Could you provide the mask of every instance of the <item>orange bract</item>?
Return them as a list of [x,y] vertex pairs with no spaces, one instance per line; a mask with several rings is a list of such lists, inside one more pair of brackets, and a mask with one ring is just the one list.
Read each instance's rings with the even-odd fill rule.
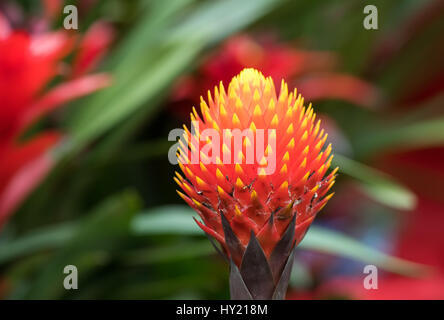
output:
[[[225,239],[220,215],[224,214],[243,247],[247,246],[252,230],[257,237],[267,257],[281,237],[295,214],[296,216],[296,233],[295,242],[299,242],[318,211],[322,208],[331,196],[326,194],[334,183],[336,169],[326,176],[332,160],[331,145],[324,147],[327,136],[316,117],[311,106],[304,107],[304,99],[296,91],[289,93],[287,85],[282,79],[280,92],[277,96],[273,80],[265,77],[256,69],[244,69],[239,75],[233,78],[226,91],[222,83],[215,88],[214,97],[208,92],[208,104],[201,98],[201,118],[194,108],[191,117],[193,123],[191,132],[185,126],[184,139],[181,143],[177,156],[184,176],[176,172],[175,180],[185,193],[177,192],[187,203],[196,210],[204,223],[197,222],[206,233],[218,240],[226,251]],[[228,129],[249,129],[252,135],[243,135],[241,148],[235,151],[233,134]],[[204,136],[205,129],[211,129],[220,135],[220,139]],[[255,150],[254,162],[246,162],[250,146]],[[270,166],[270,161],[274,161],[275,170],[267,174],[265,168]],[[253,135],[260,129],[266,130],[263,139],[258,139],[258,135]]]

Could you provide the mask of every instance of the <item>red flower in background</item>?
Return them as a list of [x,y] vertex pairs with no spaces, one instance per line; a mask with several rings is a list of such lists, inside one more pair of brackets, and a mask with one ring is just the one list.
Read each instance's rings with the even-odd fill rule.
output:
[[[431,299],[444,299],[444,237],[442,231],[444,224],[444,147],[437,145],[414,150],[387,153],[379,156],[376,162],[379,167],[393,176],[406,185],[418,195],[418,206],[412,213],[408,215],[400,234],[395,252],[398,256],[434,267],[433,272],[420,279],[411,279],[391,275],[385,282],[385,289],[378,293],[364,293],[366,298]],[[435,100],[444,93],[444,65],[442,59],[444,48],[442,41],[437,38],[422,47],[423,52],[427,52],[427,60],[420,64],[411,65],[409,71],[410,76],[402,80],[399,93],[393,98],[396,109],[408,111],[419,106],[429,106],[435,104]],[[385,62],[402,58],[403,51],[416,44],[418,38],[431,35],[426,33],[428,28],[436,21],[441,21],[444,14],[444,4],[441,0],[427,2],[399,25],[401,26],[381,42],[386,45],[380,48],[385,49],[377,58],[385,58]],[[436,116],[444,113],[438,102]]]
[[[333,279],[312,292],[306,294],[311,298],[321,298],[335,296],[344,296],[355,299],[444,299],[444,238],[442,230],[444,225],[444,148],[440,146],[430,146],[419,149],[402,151],[393,151],[375,155],[376,166],[393,176],[417,194],[419,203],[416,209],[402,214],[403,223],[392,253],[396,256],[433,267],[429,273],[417,278],[412,278],[389,274],[379,278],[379,290],[366,290],[363,286],[363,277],[344,277]],[[444,53],[444,43],[438,38],[434,38],[421,46],[421,50],[427,53],[427,60],[417,64],[410,64],[408,71],[409,76],[402,79],[398,85],[399,90],[392,95],[387,109],[396,109],[399,114],[422,106],[426,108],[435,107],[434,116],[443,115],[442,98],[444,91],[444,65],[441,60]],[[409,54],[409,46],[416,48],[418,41],[430,36],[426,30],[437,21],[441,21],[444,14],[444,2],[436,0],[426,3],[403,21],[378,43],[369,65],[373,74],[384,71],[386,66],[395,61],[399,62],[405,54]],[[300,293],[290,295],[290,298],[297,299],[305,297]]]
[[[76,46],[77,35],[70,34],[64,30],[32,34],[19,30],[12,30],[6,18],[0,12],[0,227],[28,194],[46,174],[53,164],[47,152],[61,137],[60,133],[55,131],[42,132],[23,143],[17,141],[29,125],[45,114],[67,102],[102,88],[110,83],[110,77],[104,74],[86,75],[86,72],[93,68],[106,51],[112,38],[112,32],[109,26],[103,23],[95,23]],[[62,59],[76,50],[73,67],[66,72],[62,72],[63,68]],[[49,90],[46,88],[61,75],[63,80]]]
[[288,295],[288,299],[318,299],[339,297],[355,299],[403,300],[444,299],[444,237],[442,237],[442,227],[444,223],[444,210],[442,204],[423,198],[419,198],[418,208],[412,213],[409,220],[401,232],[396,244],[394,254],[399,257],[431,266],[433,269],[418,277],[409,277],[392,274],[381,275],[378,279],[378,288],[369,290],[364,288],[363,281],[366,275],[349,277],[344,276],[331,279],[314,290],[305,292],[294,292]]
[[202,93],[219,84],[219,80],[225,83],[245,68],[255,68],[261,70],[265,76],[270,76],[278,81],[283,78],[289,81],[289,85],[298,89],[309,102],[322,99],[341,99],[361,106],[372,107],[379,98],[379,94],[375,87],[364,81],[352,76],[334,71],[336,64],[336,58],[332,53],[300,50],[286,44],[279,43],[270,37],[257,40],[247,35],[238,35],[227,40],[219,49],[209,56],[198,69],[197,74],[182,78],[173,91],[174,111],[184,111],[187,115],[191,105],[199,102],[199,97]]

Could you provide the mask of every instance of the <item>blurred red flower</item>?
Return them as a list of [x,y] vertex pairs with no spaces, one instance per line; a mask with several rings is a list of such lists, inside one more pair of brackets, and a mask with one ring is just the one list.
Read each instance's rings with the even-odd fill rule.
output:
[[173,90],[173,107],[175,112],[184,112],[188,114],[191,104],[198,104],[200,95],[222,82],[227,83],[244,68],[255,68],[261,70],[265,76],[270,76],[278,82],[284,78],[291,87],[296,87],[307,101],[326,99],[341,99],[360,106],[373,107],[379,98],[379,93],[375,87],[368,83],[351,75],[343,74],[336,71],[336,57],[329,52],[305,51],[277,41],[271,37],[254,38],[248,35],[242,34],[230,38],[219,48],[211,54],[207,58],[194,75],[185,76],[179,81]]
[[[363,277],[344,277],[333,279],[315,290],[305,294],[312,298],[345,297],[357,299],[444,299],[444,236],[442,230],[444,223],[444,147],[437,145],[412,150],[398,151],[394,150],[374,155],[374,165],[393,176],[417,194],[418,198],[418,206],[411,212],[403,212],[402,217],[402,225],[393,253],[396,256],[433,267],[432,271],[417,278],[412,278],[391,274],[380,277],[378,290],[366,290],[363,286]],[[398,113],[406,113],[413,109],[423,107],[434,110],[434,116],[443,115],[442,100],[444,89],[444,66],[441,62],[444,51],[443,43],[436,37],[420,49],[427,54],[428,60],[420,64],[409,64],[408,69],[408,77],[402,78],[397,86],[399,90],[390,97],[389,109],[396,109]],[[426,2],[403,21],[376,46],[370,65],[373,73],[385,71],[385,67],[402,59],[410,47],[415,46],[420,37],[431,37],[427,33],[428,27],[437,21],[441,21],[444,14],[444,3],[438,0]],[[288,296],[294,299],[304,297],[299,292]]]
[[316,289],[305,293],[295,292],[289,294],[288,299],[303,299],[307,297],[312,299],[335,298],[367,299],[390,300],[403,300],[444,299],[444,237],[442,237],[442,227],[444,223],[444,207],[440,203],[420,197],[418,206],[402,230],[396,244],[394,255],[399,257],[431,266],[433,269],[418,277],[409,277],[392,274],[380,275],[378,279],[378,289],[365,289],[363,283],[365,275],[350,277],[338,277],[326,282]]
[[[21,30],[13,30],[4,16],[0,12],[0,228],[20,203],[45,175],[54,163],[46,152],[59,141],[61,134],[55,131],[42,132],[23,143],[18,141],[25,129],[43,115],[69,101],[88,94],[110,84],[110,77],[105,74],[88,75],[85,73],[95,66],[106,51],[112,38],[112,32],[109,26],[100,22],[92,26],[83,38],[76,44],[78,35],[69,33],[64,30],[32,34]],[[76,50],[72,68],[63,68],[62,59]],[[48,89],[53,82],[58,83]]]
[[[418,195],[418,207],[406,217],[400,235],[395,252],[401,257],[432,266],[435,272],[421,279],[413,279],[391,276],[385,284],[386,288],[379,293],[365,293],[370,298],[384,298],[396,297],[400,299],[444,299],[444,237],[442,230],[444,223],[444,147],[437,145],[398,152],[394,151],[378,156],[376,162],[377,166],[390,174],[406,185]],[[421,49],[426,52],[428,60],[421,64],[413,64],[409,66],[410,77],[403,78],[399,86],[400,89],[394,100],[396,109],[406,112],[415,108],[435,108],[435,116],[442,115],[442,103],[438,100],[444,94],[444,66],[441,62],[444,51],[443,42],[436,38]],[[441,21],[444,14],[444,4],[441,0],[427,2],[402,22],[400,28],[388,36],[383,43],[387,45],[392,44],[392,50],[383,51],[387,56],[375,56],[386,63],[402,57],[403,52],[410,46],[414,46],[418,39],[429,36],[427,29],[436,21]]]

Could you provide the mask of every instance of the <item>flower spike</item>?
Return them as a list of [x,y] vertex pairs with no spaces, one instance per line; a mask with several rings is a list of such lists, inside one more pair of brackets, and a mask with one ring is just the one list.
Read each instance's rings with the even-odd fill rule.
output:
[[[190,147],[182,146],[178,159],[184,178],[179,174],[175,179],[186,195],[179,193],[182,198],[197,211],[202,221],[198,223],[205,233],[219,243],[223,253],[230,263],[230,290],[233,299],[281,299],[285,297],[293,261],[294,248],[302,239],[317,213],[331,197],[333,193],[327,194],[334,183],[336,169],[329,174],[331,159],[331,145],[326,146],[327,134],[322,130],[311,105],[305,108],[302,96],[295,91],[291,91],[282,79],[280,92],[276,92],[273,79],[264,77],[257,69],[245,69],[232,79],[226,91],[222,84],[214,89],[214,95],[208,94],[208,105],[202,97],[202,118],[194,113],[191,118],[195,123],[195,131],[185,131],[184,137]],[[201,138],[206,136],[211,136],[211,140]]]

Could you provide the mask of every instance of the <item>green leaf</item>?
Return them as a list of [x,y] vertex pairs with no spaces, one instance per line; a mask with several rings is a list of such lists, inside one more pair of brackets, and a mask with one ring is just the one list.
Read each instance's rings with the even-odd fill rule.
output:
[[406,275],[413,275],[426,269],[423,265],[418,264],[394,257],[379,251],[361,243],[341,233],[317,226],[312,226],[305,237],[299,245],[301,248],[344,257],[375,265],[389,271]]
[[136,216],[131,223],[131,229],[137,234],[143,235],[164,234],[201,235],[201,230],[191,217],[197,215],[193,210],[185,206],[179,205],[169,205],[167,206],[157,207],[146,211]]
[[78,223],[65,223],[51,227],[47,227],[38,231],[34,231],[26,235],[11,241],[6,241],[0,244],[0,264],[2,264],[22,256],[45,250],[55,249],[66,243],[67,241],[73,237],[79,225]]
[[[107,90],[112,90],[117,93],[112,96],[111,101],[106,100],[106,106],[101,104],[91,105],[85,110],[84,120],[71,129],[71,143],[74,148],[82,147],[87,142],[98,137],[120,121],[125,119],[143,105],[143,102],[153,98],[161,91],[166,89],[171,82],[186,65],[197,54],[199,47],[197,44],[187,43],[181,47],[181,50],[170,50],[159,56],[155,65],[152,65],[150,70],[145,70],[145,72],[137,76],[128,84],[118,84]],[[147,105],[146,108],[153,108],[154,106]],[[125,92],[125,94],[120,94],[117,92]],[[90,121],[90,119],[95,119],[95,121]]]
[[403,121],[399,123],[393,123],[390,125],[362,138],[362,144],[366,145],[367,152],[371,153],[380,152],[385,150],[396,151],[408,150],[428,147],[433,146],[440,146],[444,145],[444,117],[419,121],[415,120],[407,123]]
[[140,250],[129,253],[123,259],[125,263],[131,265],[163,263],[168,263],[178,261],[184,259],[191,259],[216,253],[209,240],[204,240],[183,242],[164,245],[160,245],[154,248]]
[[[242,28],[253,22],[265,14],[281,1],[263,0],[248,0],[240,2],[236,0],[202,2],[190,13],[183,16],[181,10],[188,2],[184,0],[175,0],[173,9],[167,8],[171,3],[163,1],[156,1],[152,10],[169,20],[167,24],[155,14],[151,19],[142,19],[140,24],[118,50],[117,58],[110,59],[116,64],[110,71],[114,79],[114,84],[109,88],[88,99],[78,111],[70,124],[70,140],[58,151],[63,152],[79,150],[89,142],[99,137],[143,107],[149,111],[143,116],[147,116],[157,110],[159,104],[153,102],[158,96],[163,94],[180,73],[189,67],[203,49],[233,32]],[[151,17],[149,9],[147,15],[142,17]],[[220,20],[221,15],[226,18]]]
[[[28,283],[29,289],[20,293],[12,293],[14,298],[39,299],[49,299],[60,298],[67,293],[63,286],[63,280],[65,276],[63,272],[65,266],[74,265],[79,269],[80,280],[85,278],[94,270],[106,264],[111,254],[122,244],[122,240],[129,236],[129,224],[134,214],[140,210],[140,200],[136,193],[126,192],[120,195],[111,197],[90,213],[84,220],[77,224],[70,224],[53,227],[52,232],[41,231],[9,243],[5,243],[3,247],[20,248],[18,252],[11,251],[3,252],[2,258],[13,258],[20,254],[36,253],[36,251],[59,248],[53,255],[49,256],[39,268],[32,280]],[[37,245],[32,243],[32,239],[39,239]],[[23,281],[27,278],[22,275],[18,279]],[[64,231],[69,231],[65,236],[60,234]],[[11,268],[10,273],[14,272],[15,268]],[[14,287],[21,287],[17,283]]]
[[333,160],[334,165],[339,167],[340,172],[356,179],[360,182],[360,186],[363,191],[373,199],[378,202],[393,208],[403,210],[412,210],[416,205],[417,200],[415,195],[408,189],[389,176],[377,170],[350,159],[336,153]]
[[[345,257],[360,261],[366,263],[371,263],[389,271],[407,275],[411,275],[420,271],[421,265],[403,260],[378,251],[349,237],[338,232],[319,227],[312,226],[299,246],[304,249],[317,251]],[[131,229],[138,235],[151,235],[170,234],[193,235],[201,235],[204,233],[191,218],[197,215],[193,210],[185,206],[176,206],[164,206],[148,210],[136,216],[131,223]]]
[[182,24],[180,28],[175,28],[171,35],[171,41],[176,41],[180,39],[203,41],[214,43],[219,41],[230,34],[245,27],[253,22],[259,17],[263,16],[275,6],[281,2],[281,0],[274,1],[266,0],[243,0],[242,2],[235,0],[228,0],[224,1],[219,1],[205,2],[191,14],[191,16]]

